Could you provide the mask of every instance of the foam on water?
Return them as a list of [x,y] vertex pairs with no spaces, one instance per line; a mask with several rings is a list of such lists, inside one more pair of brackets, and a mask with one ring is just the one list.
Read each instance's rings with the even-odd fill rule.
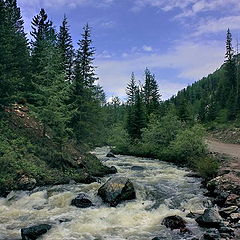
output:
[[[137,199],[132,201],[128,201],[121,204],[114,208],[103,203],[101,199],[97,196],[97,190],[110,176],[103,178],[102,183],[82,184],[57,186],[41,188],[32,192],[14,192],[9,195],[7,199],[0,199],[0,240],[7,239],[20,239],[20,228],[42,223],[48,223],[53,226],[51,230],[40,239],[45,240],[124,240],[149,240],[156,236],[160,236],[163,239],[187,239],[188,236],[181,235],[176,231],[170,231],[161,225],[162,219],[167,216],[176,214],[183,217],[190,211],[198,212],[204,210],[204,202],[203,191],[200,187],[200,180],[186,177],[186,170],[178,168],[174,165],[163,162],[157,160],[127,156],[119,156],[115,159],[105,159],[107,148],[98,148],[93,152],[107,165],[112,166],[116,166],[118,170],[117,176],[122,176],[130,178],[134,184],[137,194]],[[85,192],[93,198],[94,207],[86,209],[79,209],[70,205],[71,201],[79,192]],[[189,226],[195,235],[199,235],[201,231],[193,219],[187,219]],[[144,168],[140,171],[131,170],[132,166],[139,166]]]

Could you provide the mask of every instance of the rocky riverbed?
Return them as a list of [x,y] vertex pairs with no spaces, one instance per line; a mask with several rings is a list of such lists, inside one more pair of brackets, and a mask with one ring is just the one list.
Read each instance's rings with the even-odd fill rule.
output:
[[[31,234],[38,234],[40,240],[77,240],[81,239],[88,240],[141,240],[164,239],[168,240],[187,239],[234,239],[234,232],[237,228],[237,218],[238,208],[234,208],[225,210],[214,207],[206,189],[202,188],[201,179],[192,177],[188,170],[163,162],[153,159],[142,158],[127,156],[105,157],[109,150],[108,148],[98,148],[94,153],[105,165],[114,166],[119,170],[117,174],[104,177],[92,184],[77,184],[73,182],[67,185],[37,188],[31,191],[12,192],[5,198],[0,198],[0,240],[30,239]],[[236,216],[235,226],[229,225],[226,219],[230,217]]]

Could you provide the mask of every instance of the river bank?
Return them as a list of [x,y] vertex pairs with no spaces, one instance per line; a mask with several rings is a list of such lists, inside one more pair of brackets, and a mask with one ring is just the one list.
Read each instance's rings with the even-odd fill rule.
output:
[[[237,231],[238,229],[237,222],[232,223],[225,217],[229,210],[224,210],[225,205],[218,208],[214,207],[216,196],[210,195],[208,191],[203,187],[201,178],[196,178],[188,169],[178,167],[170,163],[160,161],[156,159],[152,159],[118,155],[114,157],[106,157],[109,148],[98,148],[93,152],[105,166],[114,166],[119,170],[117,174],[104,177],[93,183],[87,184],[71,183],[66,185],[39,187],[31,191],[23,191],[13,192],[6,198],[0,198],[0,240],[20,240],[20,230],[33,225],[48,224],[51,228],[40,240],[49,240],[78,239],[91,240],[95,239],[106,240],[114,239],[119,240],[148,240],[157,239],[174,240],[185,239],[189,240],[226,239],[238,239]],[[98,196],[98,189],[112,177],[124,177],[131,180],[136,192],[136,199],[123,202],[115,207],[111,207]],[[186,231],[182,232],[178,229],[172,231],[161,224],[167,216],[179,216],[186,222]],[[71,205],[72,200],[81,193],[85,193],[93,203],[89,208],[81,209]],[[206,210],[213,214],[206,225],[202,219]],[[235,213],[239,209],[235,207],[230,214]]]
[[[195,211],[202,213],[209,203],[208,198],[203,195],[207,191],[201,187],[201,180],[197,178],[187,177],[188,172],[187,169],[179,168],[171,164],[153,159],[141,158],[120,155],[115,158],[106,158],[107,148],[100,148],[93,153],[100,159],[102,163],[108,166],[116,166],[118,173],[112,176],[108,176],[101,179],[97,182],[89,184],[73,184],[37,188],[32,191],[26,191],[14,192],[5,199],[0,199],[0,212],[1,216],[0,233],[0,239],[9,240],[20,239],[20,229],[39,224],[50,224],[52,227],[50,231],[41,237],[42,240],[85,239],[93,240],[94,239],[143,240],[150,240],[155,237],[159,237],[170,240],[189,239],[202,236],[205,230],[198,226],[194,219],[185,216],[189,213]],[[133,182],[136,193],[136,199],[123,202],[116,207],[111,207],[103,201],[97,194],[99,188],[111,177],[122,177],[128,178]],[[161,224],[164,218],[173,215],[177,215],[185,219],[187,223],[187,227],[191,230],[192,234],[185,234],[181,233],[177,230],[172,231]],[[84,192],[90,196],[94,206],[84,209],[80,209],[71,205],[71,201],[81,192]]]

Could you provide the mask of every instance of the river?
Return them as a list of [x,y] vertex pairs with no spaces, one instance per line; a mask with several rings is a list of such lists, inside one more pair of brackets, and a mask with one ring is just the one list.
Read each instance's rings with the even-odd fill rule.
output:
[[[188,172],[171,164],[157,160],[151,159],[128,156],[119,156],[115,159],[105,158],[108,148],[97,148],[93,153],[104,162],[107,166],[115,166],[118,170],[117,176],[129,177],[134,184],[138,199],[122,203],[115,208],[104,204],[101,199],[97,196],[97,190],[111,175],[101,179],[101,183],[83,184],[72,184],[59,186],[45,187],[38,188],[30,192],[18,191],[20,192],[12,192],[7,199],[0,198],[0,240],[10,240],[21,239],[20,233],[20,229],[26,227],[37,224],[47,223],[52,225],[52,229],[46,234],[39,240],[149,240],[157,236],[163,239],[169,240],[182,239],[190,239],[194,236],[180,234],[178,231],[170,231],[161,225],[162,219],[167,216],[175,214],[184,217],[188,222],[188,226],[196,237],[201,235],[202,231],[197,225],[193,219],[186,218],[186,215],[189,211],[202,212],[208,200],[203,196],[205,190],[201,188],[201,180],[185,176]],[[95,206],[87,209],[79,209],[70,205],[72,199],[77,196],[79,192],[84,192],[91,196]],[[135,166],[143,167],[131,169]]]

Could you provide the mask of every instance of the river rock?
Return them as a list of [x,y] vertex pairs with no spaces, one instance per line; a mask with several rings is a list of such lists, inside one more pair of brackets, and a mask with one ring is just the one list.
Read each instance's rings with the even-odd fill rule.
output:
[[138,166],[135,166],[131,167],[131,170],[136,171],[143,171],[144,169],[144,167]]
[[71,205],[75,206],[79,208],[87,208],[93,206],[92,202],[90,198],[87,194],[83,193],[80,193],[76,198],[71,201]]
[[222,217],[226,218],[227,217],[232,213],[236,212],[238,209],[238,207],[236,206],[231,206],[229,207],[220,209],[219,212]]
[[109,153],[107,153],[106,157],[111,158],[116,158],[116,157],[111,150]]
[[230,217],[232,221],[237,222],[240,220],[240,213],[233,213],[229,215],[231,216]]
[[195,213],[191,212],[186,215],[187,218],[191,218],[195,219],[201,216],[203,214],[198,213]]
[[219,231],[216,229],[211,229],[209,230],[202,236],[200,240],[220,240],[221,237]]
[[51,228],[51,226],[47,224],[43,224],[39,225],[33,226],[30,227],[21,229],[21,234],[22,240],[34,240],[38,238],[49,231]]
[[136,198],[136,195],[135,190],[133,184],[128,178],[120,177],[116,177],[108,180],[105,184],[100,187],[98,191],[98,195],[102,198],[104,202],[108,203],[113,207],[117,206],[121,201],[127,200],[131,200]]
[[218,211],[216,208],[209,208],[205,210],[203,215],[197,218],[196,221],[200,226],[210,228],[219,228],[223,220]]
[[177,229],[186,229],[186,221],[182,218],[179,216],[175,215],[173,216],[169,216],[163,219],[162,224],[163,225],[167,226],[165,227],[172,229],[170,230]]
[[225,233],[229,234],[234,235],[234,229],[230,227],[221,227],[219,230],[220,233]]
[[201,175],[195,172],[191,172],[186,174],[185,173],[185,177],[198,178],[203,178],[200,176]]
[[225,202],[225,205],[229,205],[227,206],[232,205],[239,205],[240,201],[240,199],[239,195],[235,194],[230,194],[227,198]]
[[36,179],[29,177],[25,175],[22,175],[20,179],[18,181],[18,185],[19,189],[24,190],[33,190],[37,183]]

